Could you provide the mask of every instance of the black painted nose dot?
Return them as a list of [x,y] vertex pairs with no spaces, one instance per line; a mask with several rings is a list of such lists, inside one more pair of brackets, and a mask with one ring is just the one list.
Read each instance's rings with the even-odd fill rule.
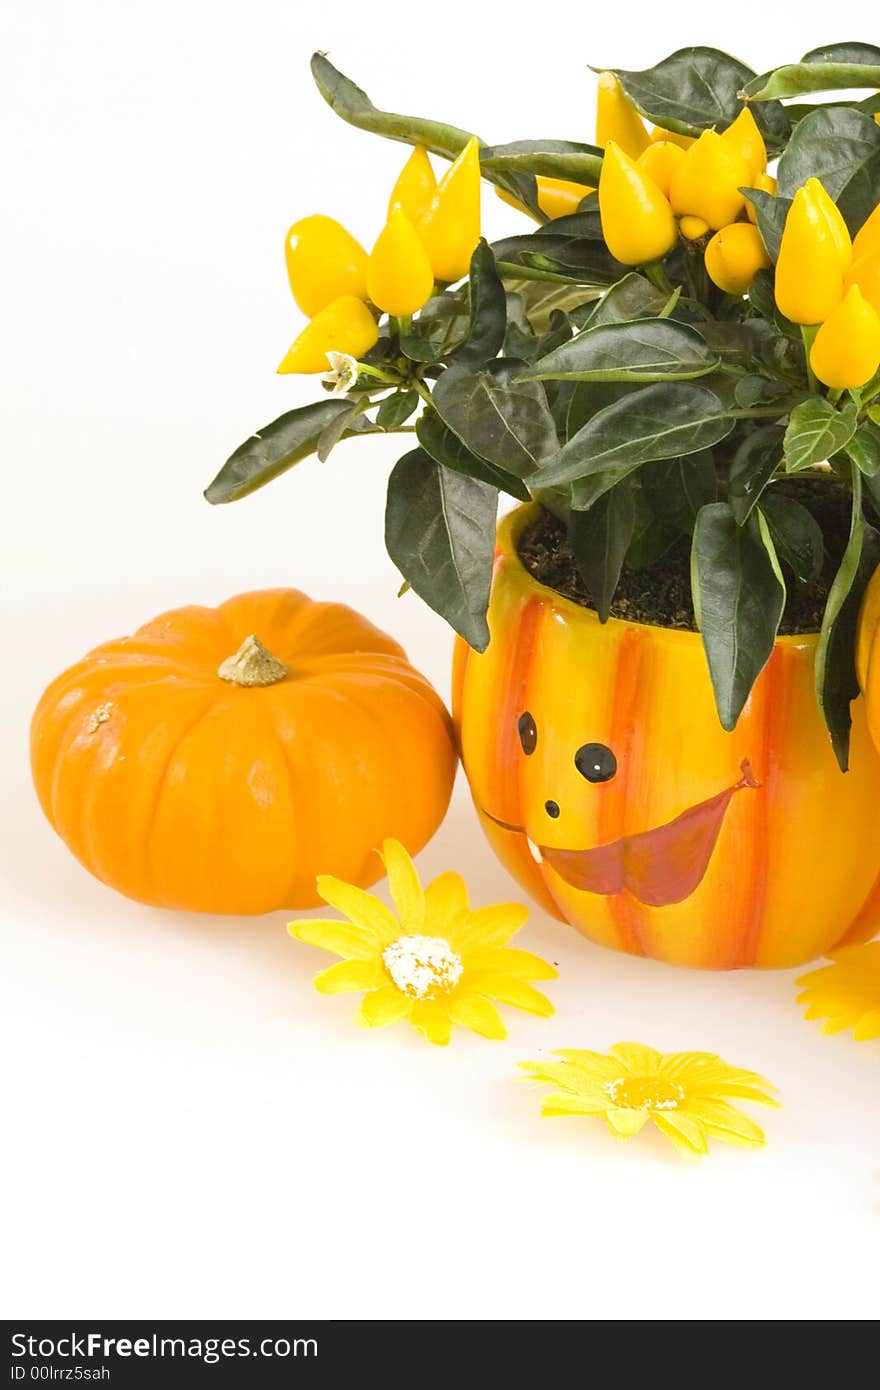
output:
[[545,803],[545,812],[552,818],[558,818],[560,814],[560,806],[553,800],[547,800]]

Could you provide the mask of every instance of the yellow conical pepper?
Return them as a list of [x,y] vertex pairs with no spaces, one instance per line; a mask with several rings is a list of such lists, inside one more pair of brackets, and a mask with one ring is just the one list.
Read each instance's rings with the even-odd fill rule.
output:
[[575,212],[583,198],[593,191],[592,187],[571,181],[538,175],[536,181],[538,192],[538,205],[544,215],[551,219],[567,215]]
[[744,208],[744,197],[738,190],[749,183],[749,167],[745,158],[735,146],[714,131],[705,130],[685,154],[685,158],[673,181],[671,192],[672,209],[678,214],[700,216],[712,229],[717,230],[735,221]]
[[294,223],[288,231],[285,244],[287,270],[292,292],[297,305],[307,316],[312,317],[334,300],[343,295],[366,299],[366,283],[365,279],[367,256],[364,249],[339,222],[322,215],[313,215]]
[[678,145],[670,141],[651,142],[636,161],[638,167],[652,179],[668,199],[672,182],[685,157],[684,150]]
[[844,290],[846,291],[854,284],[858,286],[866,300],[880,313],[880,252],[875,256],[866,255],[853,262],[844,275]]
[[817,178],[813,177],[806,181],[805,186],[811,194],[828,224],[831,235],[835,245],[842,270],[846,270],[851,263],[853,254],[852,241],[846,224],[837,206],[828,194],[823,185]]
[[599,185],[599,204],[603,236],[612,254],[624,264],[634,265],[656,260],[671,250],[677,239],[676,224],[668,201],[656,184],[614,141],[609,141],[605,151]]
[[878,204],[863,224],[853,241],[853,254],[855,260],[871,255],[880,258],[880,204]]
[[857,285],[852,285],[842,301],[831,313],[818,330],[810,352],[810,362],[816,377],[826,385],[834,389],[858,388],[868,382],[880,368],[880,315],[864,297]]
[[668,130],[660,126],[654,126],[649,135],[649,141],[654,142],[667,142],[674,143],[686,151],[694,142],[695,138]]
[[409,316],[424,305],[432,293],[434,281],[430,260],[415,228],[406,214],[398,206],[390,214],[385,227],[378,237],[368,262],[366,279],[369,297],[375,306],[393,316]]
[[388,217],[397,209],[401,209],[416,227],[429,208],[437,189],[437,182],[425,146],[416,146],[404,165],[391,193],[388,209]]
[[702,218],[690,215],[684,215],[679,220],[679,231],[684,238],[689,241],[696,241],[706,235],[710,229],[708,223]]
[[722,134],[722,138],[736,149],[745,159],[749,168],[749,186],[757,186],[754,181],[760,175],[766,173],[767,157],[765,142],[749,107],[745,106],[732,124]]
[[467,274],[471,257],[480,239],[480,199],[481,177],[479,155],[479,142],[474,136],[466,145],[441,180],[428,210],[418,225],[418,231],[429,255],[435,279],[450,283],[460,279]]
[[705,267],[712,281],[725,292],[736,295],[741,295],[747,292],[758,270],[771,264],[757,228],[749,222],[736,222],[715,233],[707,245],[705,253]]
[[328,371],[327,352],[332,351],[347,354],[359,360],[378,340],[378,329],[372,314],[362,300],[353,296],[342,296],[320,310],[295,340],[277,369],[279,374],[302,373],[308,374]]
[[829,220],[810,189],[803,185],[796,193],[785,222],[775,273],[775,299],[780,312],[793,322],[804,325],[814,325],[826,320],[841,300],[843,288],[843,273],[838,245],[833,235]]
[[644,151],[649,143],[649,137],[639,114],[627,99],[617,77],[611,72],[601,72],[598,79],[596,126],[596,145],[603,150],[612,141],[622,149],[630,158],[635,159]]
[[[749,186],[768,193],[775,197],[777,190],[777,180],[772,176],[766,173],[758,173],[750,182]],[[752,223],[756,223],[757,219],[755,204],[746,197],[746,210],[748,218]]]

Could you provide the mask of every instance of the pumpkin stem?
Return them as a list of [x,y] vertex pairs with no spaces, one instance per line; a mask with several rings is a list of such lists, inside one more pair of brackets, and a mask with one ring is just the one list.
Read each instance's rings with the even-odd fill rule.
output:
[[220,678],[242,687],[268,686],[283,680],[288,674],[287,667],[270,653],[253,633],[245,639],[236,653],[222,662],[217,673]]

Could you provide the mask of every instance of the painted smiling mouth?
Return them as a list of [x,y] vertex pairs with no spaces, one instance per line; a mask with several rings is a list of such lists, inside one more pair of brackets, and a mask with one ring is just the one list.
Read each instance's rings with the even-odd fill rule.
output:
[[[742,776],[734,785],[689,809],[671,821],[651,830],[622,838],[608,844],[585,850],[562,849],[540,845],[535,846],[542,862],[551,868],[572,888],[604,895],[617,893],[625,889],[646,905],[660,907],[683,901],[693,893],[702,880],[712,856],[730,800],[739,790],[760,788],[747,759],[741,763]],[[489,820],[506,830],[526,834],[525,827],[511,825],[485,812]]]

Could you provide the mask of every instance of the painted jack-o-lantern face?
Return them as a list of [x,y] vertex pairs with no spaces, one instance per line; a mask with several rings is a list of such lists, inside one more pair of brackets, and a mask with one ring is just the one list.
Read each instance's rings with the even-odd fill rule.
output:
[[[547,864],[571,887],[587,892],[609,894],[627,891],[643,903],[659,907],[682,901],[692,894],[705,874],[733,794],[745,788],[758,789],[749,761],[744,758],[739,779],[733,785],[687,809],[671,821],[640,832],[623,835],[608,843],[582,848],[564,848],[533,841],[525,825],[511,825],[484,806],[483,814],[502,829],[526,835],[532,855],[538,865]],[[596,786],[609,782],[618,771],[617,756],[603,743],[591,742],[582,744],[574,754],[574,766],[586,782]],[[538,729],[530,710],[519,716],[517,727],[523,754],[528,757],[538,752]],[[563,814],[558,801],[551,797],[544,802],[544,813],[554,821]]]
[[815,635],[779,639],[733,734],[720,728],[699,634],[619,621],[600,624],[595,613],[557,595],[527,574],[516,554],[515,539],[531,512],[523,508],[502,525],[489,618],[493,641],[482,655],[457,646],[454,703],[464,765],[485,832],[502,862],[541,905],[601,944],[671,962],[717,968],[747,965],[789,966],[804,962],[844,941],[871,937],[880,918],[880,840],[872,833],[880,781],[880,759],[868,739],[861,700],[854,703],[851,771],[843,776],[837,767],[816,703],[813,678]]

